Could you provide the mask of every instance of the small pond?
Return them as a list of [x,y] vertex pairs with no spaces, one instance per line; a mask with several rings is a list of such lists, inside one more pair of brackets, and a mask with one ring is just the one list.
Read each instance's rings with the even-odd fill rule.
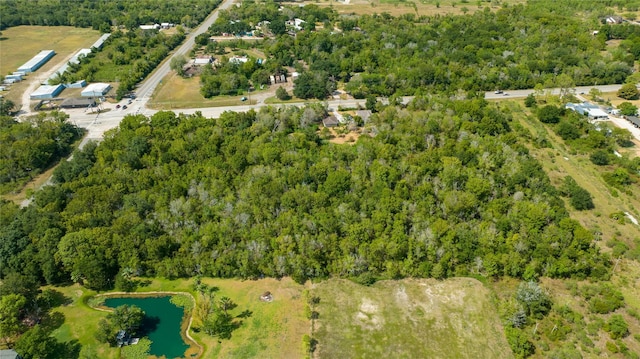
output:
[[132,297],[110,298],[105,299],[104,305],[111,308],[115,308],[122,305],[134,305],[142,309],[145,313],[145,319],[143,323],[143,329],[148,337],[152,342],[150,350],[150,354],[160,357],[164,356],[167,358],[182,358],[189,346],[185,343],[181,333],[181,324],[184,313],[183,308],[178,307],[170,302],[170,296],[163,296],[161,297]]

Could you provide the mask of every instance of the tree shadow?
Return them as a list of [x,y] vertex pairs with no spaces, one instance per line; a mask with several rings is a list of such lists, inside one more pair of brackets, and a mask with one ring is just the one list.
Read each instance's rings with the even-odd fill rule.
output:
[[41,324],[43,327],[49,331],[52,331],[60,327],[64,324],[65,317],[62,313],[58,312],[52,312],[46,314],[42,317]]
[[55,353],[49,358],[54,359],[79,359],[80,353],[82,347],[78,340],[75,339],[68,342],[61,343],[57,343]]
[[139,330],[138,333],[139,336],[147,336],[152,332],[156,330],[160,322],[160,318],[159,317],[151,316],[146,316],[146,314],[142,322]]
[[148,279],[142,280],[137,279],[133,281],[135,283],[137,287],[145,287],[149,286],[152,282],[152,281]]
[[73,301],[71,297],[66,296],[61,292],[57,290],[53,289],[46,289],[40,294],[38,299],[40,303],[39,304],[43,307],[48,309],[55,308],[61,306],[65,306],[71,304]]
[[252,316],[253,312],[249,310],[246,310],[244,311],[235,317],[238,318],[248,318]]

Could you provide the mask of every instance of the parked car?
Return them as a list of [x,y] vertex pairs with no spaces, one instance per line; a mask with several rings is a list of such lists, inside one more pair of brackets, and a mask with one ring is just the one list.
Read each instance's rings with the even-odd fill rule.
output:
[[125,105],[121,108],[124,110],[127,109],[127,105]]
[[242,100],[243,102],[247,100],[247,97],[242,96],[244,97],[241,98],[241,102]]
[[116,104],[116,109],[118,109],[122,106],[119,104],[117,106]]

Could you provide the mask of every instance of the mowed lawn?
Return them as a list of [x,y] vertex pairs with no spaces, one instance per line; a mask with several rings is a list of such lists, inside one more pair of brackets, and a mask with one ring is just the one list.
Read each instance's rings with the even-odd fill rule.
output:
[[[281,280],[269,279],[250,281],[204,278],[203,282],[211,286],[217,287],[216,298],[228,297],[238,305],[232,312],[235,316],[246,310],[251,312],[250,317],[241,319],[243,323],[232,335],[232,339],[219,341],[201,331],[191,330],[190,335],[205,349],[201,358],[299,358],[304,357],[302,342],[303,336],[310,333],[310,321],[304,316],[304,300],[302,294],[305,287],[286,278]],[[113,359],[120,357],[120,350],[100,343],[94,338],[98,323],[107,313],[93,309],[86,304],[86,298],[97,294],[78,285],[54,288],[71,300],[70,304],[53,309],[65,316],[65,322],[52,334],[60,341],[78,340],[82,348],[82,354],[86,357]],[[193,279],[168,280],[162,279],[152,279],[148,285],[137,289],[137,293],[160,291],[181,292],[188,292],[197,297],[200,296],[193,290]],[[268,303],[260,300],[260,295],[269,290],[273,296],[273,301]],[[193,327],[200,326],[199,320],[195,317]]]
[[90,296],[95,295],[95,292],[76,284],[76,285],[64,287],[50,287],[53,289],[60,292],[65,296],[69,303],[53,309],[52,311],[60,313],[64,316],[64,323],[53,332],[53,336],[59,341],[64,342],[77,341],[82,346],[81,353],[85,357],[91,357],[109,359],[115,359],[120,357],[120,351],[116,348],[110,348],[107,344],[99,343],[95,338],[96,329],[100,320],[105,317],[108,313],[93,309],[87,305],[86,300]]
[[0,74],[5,75],[14,71],[20,66],[30,59],[42,50],[52,50],[56,51],[56,56],[49,60],[47,64],[59,62],[62,58],[67,57],[81,48],[87,48],[93,44],[100,36],[100,32],[87,28],[78,28],[66,26],[57,26],[53,27],[41,26],[18,26],[3,30],[0,36]]
[[380,281],[369,287],[359,285],[347,280],[332,279],[314,285],[310,295],[319,297],[320,301],[315,308],[319,316],[314,325],[313,338],[318,341],[316,357],[321,358],[513,358],[496,310],[490,300],[490,291],[474,278],[453,278],[445,281],[410,279],[395,281]]

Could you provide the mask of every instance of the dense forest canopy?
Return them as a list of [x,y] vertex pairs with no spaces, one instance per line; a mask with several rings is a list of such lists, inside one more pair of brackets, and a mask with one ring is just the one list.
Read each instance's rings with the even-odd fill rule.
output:
[[514,134],[510,115],[480,99],[456,101],[436,97],[418,98],[408,111],[390,107],[374,117],[369,132],[354,145],[335,145],[319,139],[315,123],[326,114],[321,106],[224,114],[219,120],[162,112],[151,117],[129,116],[98,145],[55,173],[60,184],[38,191],[34,204],[22,210],[9,203],[2,204],[2,276],[14,271],[54,283],[69,280],[84,280],[91,288],[110,288],[117,273],[124,269],[142,275],[177,277],[197,275],[250,278],[291,276],[300,281],[331,276],[393,278],[410,276],[443,278],[456,275],[475,274],[533,279],[542,275],[554,277],[606,277],[608,260],[593,246],[593,235],[569,217],[561,199],[538,163]]
[[166,22],[177,24],[183,24],[189,27],[194,26],[206,18],[219,2],[207,0],[139,0],[135,1],[121,0],[98,1],[92,0],[4,0],[0,2],[0,30],[10,27],[21,25],[36,25],[55,26],[66,25],[80,27],[89,27],[106,32],[110,32],[110,26],[122,26],[131,29],[143,24]]

